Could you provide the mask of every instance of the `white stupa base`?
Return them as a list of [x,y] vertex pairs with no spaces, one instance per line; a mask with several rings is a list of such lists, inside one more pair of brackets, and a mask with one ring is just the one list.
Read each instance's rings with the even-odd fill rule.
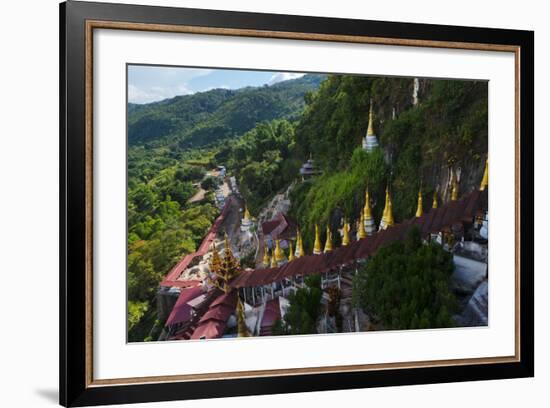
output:
[[363,141],[362,145],[364,150],[370,152],[374,149],[379,146],[377,138],[375,135],[367,135],[363,140]]
[[367,235],[371,235],[375,233],[376,229],[376,227],[372,218],[368,219],[367,218],[364,222],[364,227],[367,234]]

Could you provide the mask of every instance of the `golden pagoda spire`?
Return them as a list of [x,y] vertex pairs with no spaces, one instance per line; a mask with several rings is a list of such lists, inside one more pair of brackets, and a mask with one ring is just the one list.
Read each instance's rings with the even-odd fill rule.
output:
[[264,243],[264,254],[263,259],[262,261],[263,265],[269,266],[270,262],[270,256],[269,258],[268,248],[265,242]]
[[315,228],[315,237],[313,253],[316,254],[320,254],[322,253],[320,235],[318,226],[316,223]]
[[275,259],[277,263],[281,262],[285,260],[285,256],[280,246],[280,240],[277,239],[275,242],[275,249],[274,251]]
[[[225,234],[224,244],[225,246],[223,256],[219,261],[219,267],[217,271],[215,267],[213,271],[217,278],[216,285],[226,293],[227,293],[231,290],[228,284],[228,282],[240,273],[240,265],[238,260],[234,256],[232,252],[227,234]],[[212,259],[211,266],[217,261],[214,259]],[[216,256],[214,252],[213,258]]]
[[241,298],[238,298],[236,310],[237,319],[238,323],[237,325],[238,327],[238,337],[251,337],[250,333],[246,324],[246,320],[244,310],[244,308],[240,299]]
[[367,237],[367,236],[364,224],[364,215],[361,211],[357,235],[358,239],[362,239]]
[[452,184],[451,195],[451,199],[452,201],[456,201],[458,198],[458,184],[456,180],[456,178],[454,178]]
[[388,227],[390,227],[394,225],[393,209],[393,205],[391,197],[391,195],[390,195],[388,211],[387,217],[388,219]]
[[364,219],[368,221],[371,217],[372,219],[372,213],[370,205],[370,201],[368,187],[367,188],[365,192],[365,204],[363,210]]
[[326,233],[326,240],[324,249],[324,253],[326,253],[332,251],[332,235],[329,226],[327,226]]
[[305,252],[303,248],[303,243],[300,230],[298,230],[297,233],[297,244],[295,256],[297,257],[301,257],[305,255]]
[[216,275],[220,273],[221,269],[221,263],[222,261],[220,256],[214,244],[212,246],[212,258],[211,256],[209,267],[210,265],[210,271]]
[[389,187],[386,187],[386,192],[385,207],[384,207],[382,219],[380,225],[380,229],[386,229],[394,225],[394,221],[392,208],[392,204],[391,197],[389,191]]
[[248,209],[247,205],[245,205],[244,218],[244,219],[249,220],[251,219],[251,216]]
[[486,162],[483,177],[481,182],[479,190],[482,191],[484,191],[488,185],[488,159],[487,157]]
[[370,101],[369,115],[369,119],[367,133],[368,136],[372,136],[376,133],[374,133],[373,120],[373,106],[372,97]]
[[433,199],[432,203],[432,207],[433,209],[437,209],[438,208],[438,204],[437,191],[434,191]]
[[349,235],[350,227],[349,223],[345,222],[344,223],[343,228],[343,232],[342,245],[345,246],[349,245],[350,243],[350,237]]
[[294,254],[292,241],[289,241],[289,253],[288,260],[289,262],[295,259],[295,255]]
[[275,256],[272,252],[271,259],[270,267],[272,268],[276,268],[278,266],[275,258]]
[[422,194],[421,190],[419,190],[418,195],[418,200],[417,204],[416,217],[418,218],[422,216],[423,214],[423,201]]

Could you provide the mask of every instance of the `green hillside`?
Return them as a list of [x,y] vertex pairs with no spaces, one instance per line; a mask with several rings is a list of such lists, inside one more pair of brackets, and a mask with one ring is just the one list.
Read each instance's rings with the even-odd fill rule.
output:
[[194,148],[209,145],[243,133],[251,129],[259,122],[280,118],[291,119],[298,117],[304,105],[304,93],[316,89],[323,78],[321,75],[307,75],[301,78],[281,82],[271,86],[241,88],[237,90],[216,89],[191,95],[178,96],[170,99],[144,105],[128,105],[128,140],[130,146],[148,144],[151,148],[173,143],[182,148]]

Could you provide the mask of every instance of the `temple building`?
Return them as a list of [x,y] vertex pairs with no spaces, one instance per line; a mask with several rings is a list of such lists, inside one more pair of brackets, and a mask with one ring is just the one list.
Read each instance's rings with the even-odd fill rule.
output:
[[289,246],[289,241],[296,239],[297,229],[297,223],[289,217],[282,213],[278,213],[272,220],[264,222],[261,225],[264,241],[269,249],[275,249],[275,240],[279,240],[281,249],[287,249]]
[[377,138],[374,131],[373,116],[373,104],[371,99],[369,114],[369,118],[368,127],[366,135],[363,139],[362,144],[363,149],[370,153],[374,149],[379,146]]
[[365,193],[365,204],[363,210],[363,216],[364,220],[363,221],[364,229],[367,235],[372,235],[376,230],[375,222],[373,217],[371,208],[368,187]]
[[313,159],[310,157],[301,167],[299,171],[302,178],[302,182],[313,177],[321,173],[315,166]]
[[384,230],[394,225],[394,221],[392,208],[392,204],[391,197],[389,192],[389,188],[387,186],[386,191],[385,206],[383,211],[383,215],[380,223],[379,230]]
[[246,232],[250,231],[250,230],[253,225],[253,221],[248,209],[248,208],[245,204],[243,219],[242,217],[241,224],[241,230],[242,232]]

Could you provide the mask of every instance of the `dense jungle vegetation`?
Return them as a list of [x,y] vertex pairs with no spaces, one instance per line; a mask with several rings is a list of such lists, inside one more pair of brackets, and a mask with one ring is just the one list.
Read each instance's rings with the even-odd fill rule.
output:
[[[342,219],[356,220],[364,203],[364,191],[368,185],[375,219],[380,219],[384,204],[385,186],[391,186],[395,221],[399,222],[414,215],[418,191],[422,188],[425,210],[429,210],[435,190],[444,201],[443,188],[449,164],[462,169],[461,194],[474,188],[481,180],[487,149],[488,84],[484,81],[420,80],[417,95],[419,104],[413,105],[413,78],[384,78],[347,75],[307,75],[301,78],[269,86],[236,90],[215,90],[145,105],[130,105],[128,109],[129,155],[128,159],[129,247],[129,337],[140,340],[148,336],[155,319],[152,300],[159,281],[182,255],[194,250],[217,213],[210,193],[201,203],[188,204],[188,199],[195,194],[208,169],[215,165],[224,165],[235,177],[252,213],[256,214],[274,195],[298,180],[299,167],[311,156],[322,173],[311,180],[296,183],[291,192],[291,215],[300,224],[306,253],[312,250],[314,225],[339,227]],[[374,107],[375,129],[381,148],[369,154],[361,149],[361,139],[367,130],[368,112],[371,99]],[[412,326],[425,324],[424,316],[419,316]],[[336,242],[340,234],[333,234]],[[391,318],[385,324],[392,326]]]

